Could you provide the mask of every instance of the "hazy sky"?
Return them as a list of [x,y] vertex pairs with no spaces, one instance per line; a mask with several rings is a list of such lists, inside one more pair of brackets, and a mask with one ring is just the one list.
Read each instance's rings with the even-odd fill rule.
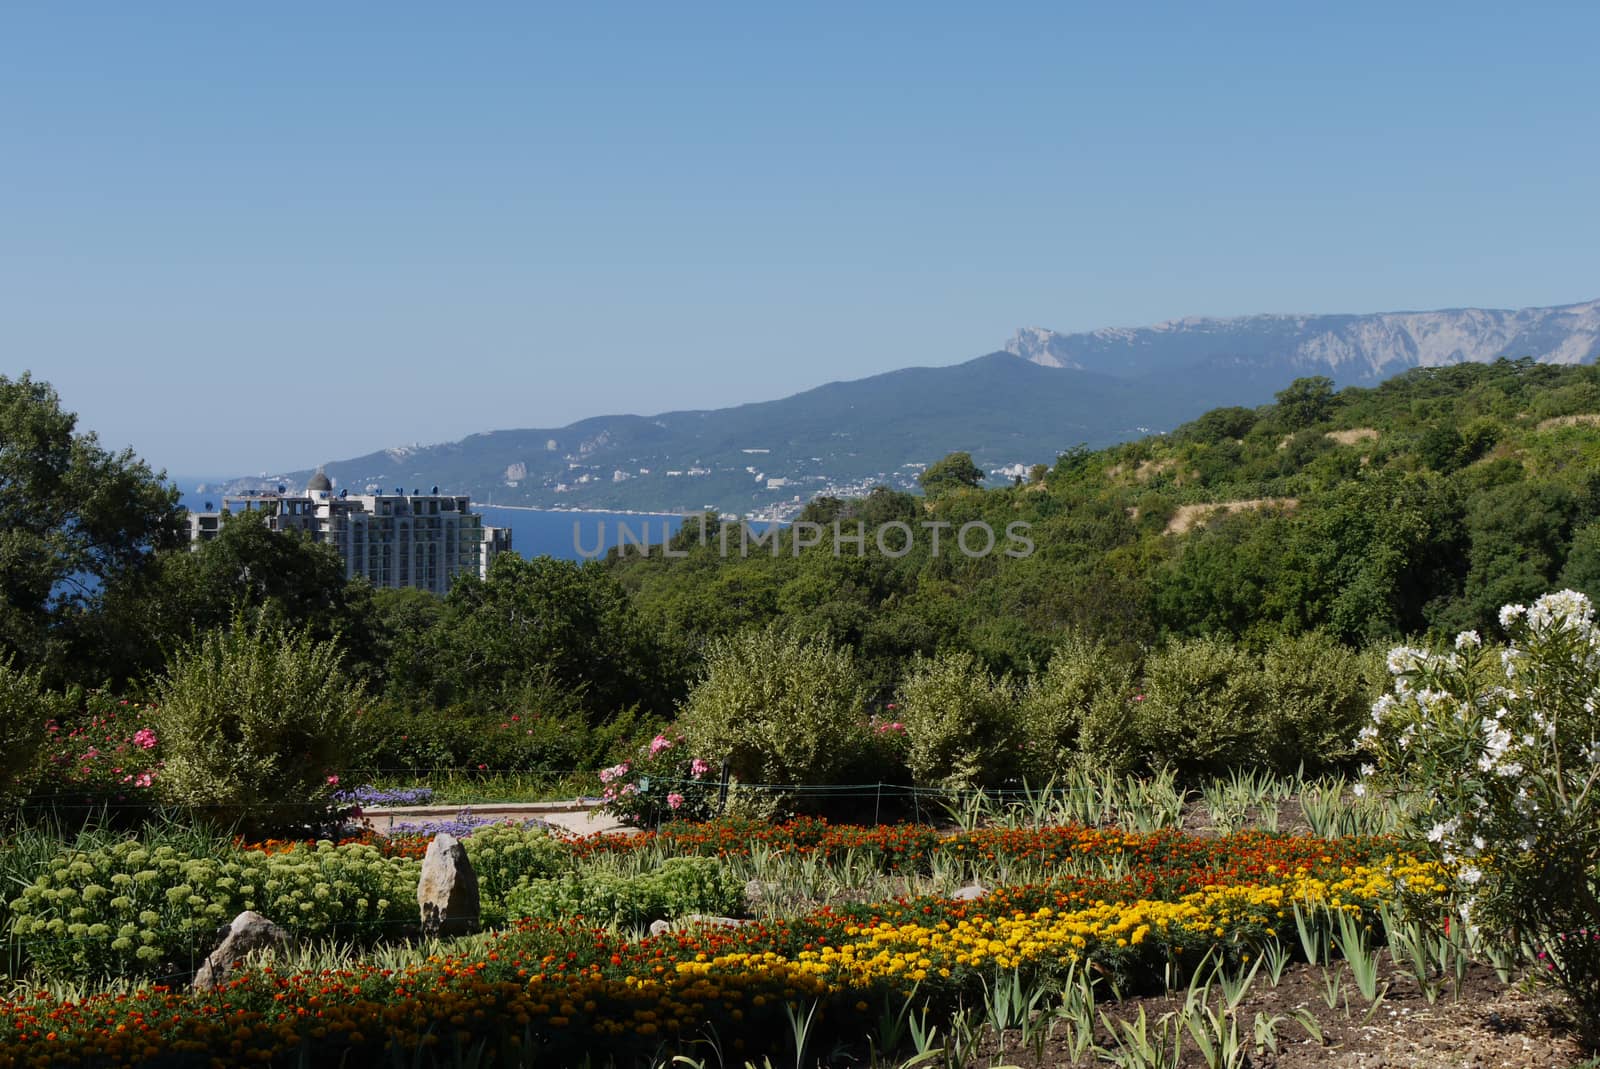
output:
[[446,440],[489,428],[557,426],[593,414],[727,405],[914,364],[948,364],[999,348],[1017,325],[1085,329],[1201,314],[1557,304],[1600,296],[1600,92],[1594,62],[1597,4],[911,4],[270,4],[10,4],[0,14],[0,372],[48,378],[86,426],[178,474],[225,474],[294,468],[404,442]]

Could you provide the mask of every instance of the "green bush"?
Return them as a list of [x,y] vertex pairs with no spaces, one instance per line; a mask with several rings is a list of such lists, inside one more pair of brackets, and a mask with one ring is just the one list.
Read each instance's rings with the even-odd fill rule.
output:
[[360,684],[346,678],[340,651],[334,643],[314,641],[307,632],[290,632],[236,618],[230,630],[212,632],[177,653],[157,686],[154,719],[167,762],[156,784],[163,799],[190,808],[205,819],[258,831],[320,823],[332,815],[336,772],[347,765],[363,700]]
[[930,659],[918,656],[896,694],[896,715],[905,728],[907,747],[906,761],[916,786],[962,787],[996,785],[1019,775],[1021,739],[1016,689],[1008,676],[996,677],[968,651],[954,651]]
[[742,885],[717,858],[676,857],[663,860],[656,870],[633,876],[594,870],[567,873],[551,880],[534,880],[510,894],[507,904],[509,915],[553,920],[581,915],[591,923],[642,926],[656,920],[668,920],[694,913],[727,916],[745,911]]
[[623,710],[604,724],[591,728],[577,700],[563,705],[525,703],[519,700],[486,710],[480,705],[456,705],[441,709],[403,709],[383,700],[366,708],[359,720],[359,732],[350,767],[371,770],[378,779],[404,775],[429,775],[441,770],[490,770],[498,772],[531,772],[585,770],[600,767],[621,742],[651,727],[636,709]]
[[1350,768],[1356,756],[1354,737],[1366,719],[1379,682],[1369,677],[1373,663],[1322,632],[1313,632],[1298,636],[1275,638],[1262,656],[1262,683],[1266,698],[1261,757],[1275,772],[1289,774],[1303,766],[1307,774]]
[[687,697],[679,723],[690,751],[715,764],[726,758],[732,776],[746,784],[824,784],[837,782],[864,744],[867,694],[851,651],[825,639],[808,640],[772,626],[714,640],[708,647],[704,676]]
[[241,911],[254,910],[302,936],[331,935],[370,940],[417,920],[416,891],[421,862],[413,859],[386,858],[373,846],[324,842],[269,855],[260,851],[225,851],[200,856],[166,844],[151,848],[131,838],[100,849],[65,851],[55,856],[10,905],[12,932],[43,977],[56,980],[133,976],[169,976],[191,970],[216,941],[217,934]]
[[46,737],[48,721],[58,714],[59,701],[44,691],[39,673],[18,670],[10,657],[0,662],[0,811],[26,797],[37,778],[38,768],[37,759]]
[[1024,743],[1024,773],[1031,782],[1041,784],[1075,763],[1125,772],[1136,763],[1138,753],[1130,718],[1136,692],[1134,666],[1115,656],[1104,644],[1075,633],[1055,651],[1045,671],[1033,677],[1020,692],[1018,708]]
[[549,878],[570,868],[572,864],[571,851],[543,829],[500,823],[478,829],[462,841],[478,881],[481,900],[485,907],[503,905],[513,891],[535,880]]
[[1177,643],[1151,656],[1147,662],[1143,696],[1135,702],[1134,728],[1149,768],[1171,765],[1186,781],[1225,773],[1238,767],[1262,764],[1266,758],[1261,736],[1267,719],[1267,696],[1264,679],[1256,659],[1246,651],[1220,639],[1204,638]]

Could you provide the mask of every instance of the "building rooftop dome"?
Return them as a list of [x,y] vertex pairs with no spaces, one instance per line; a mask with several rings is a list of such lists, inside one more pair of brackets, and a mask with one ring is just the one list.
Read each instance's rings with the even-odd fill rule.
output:
[[309,481],[307,487],[308,492],[315,492],[320,491],[331,492],[332,484],[325,471],[319,468]]

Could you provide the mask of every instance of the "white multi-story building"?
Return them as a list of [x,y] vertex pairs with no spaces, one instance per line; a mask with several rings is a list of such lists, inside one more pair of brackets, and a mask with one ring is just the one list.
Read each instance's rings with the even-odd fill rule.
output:
[[189,513],[190,543],[195,546],[218,535],[225,513],[242,510],[265,512],[269,530],[305,532],[312,540],[333,546],[344,560],[347,577],[364,577],[377,587],[414,587],[445,595],[455,577],[466,573],[485,577],[494,556],[511,548],[511,528],[483,525],[481,514],[472,513],[469,496],[440,494],[437,487],[428,492],[350,495],[347,491],[334,492],[328,476],[319,469],[302,494],[284,490],[225,496],[221,510]]

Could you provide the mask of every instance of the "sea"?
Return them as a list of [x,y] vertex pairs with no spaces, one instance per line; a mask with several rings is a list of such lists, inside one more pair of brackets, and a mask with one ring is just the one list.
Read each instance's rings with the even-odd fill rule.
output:
[[[681,514],[560,510],[484,505],[475,504],[474,509],[482,513],[485,525],[512,528],[512,549],[525,557],[548,556],[560,559],[577,560],[602,556],[608,549],[626,544],[630,552],[638,552],[638,545],[659,547],[680,528],[684,518]],[[209,504],[220,505],[220,497],[214,490],[203,493],[185,489],[180,502],[186,508],[199,511]],[[184,480],[177,484],[184,488],[198,485],[205,480]]]

